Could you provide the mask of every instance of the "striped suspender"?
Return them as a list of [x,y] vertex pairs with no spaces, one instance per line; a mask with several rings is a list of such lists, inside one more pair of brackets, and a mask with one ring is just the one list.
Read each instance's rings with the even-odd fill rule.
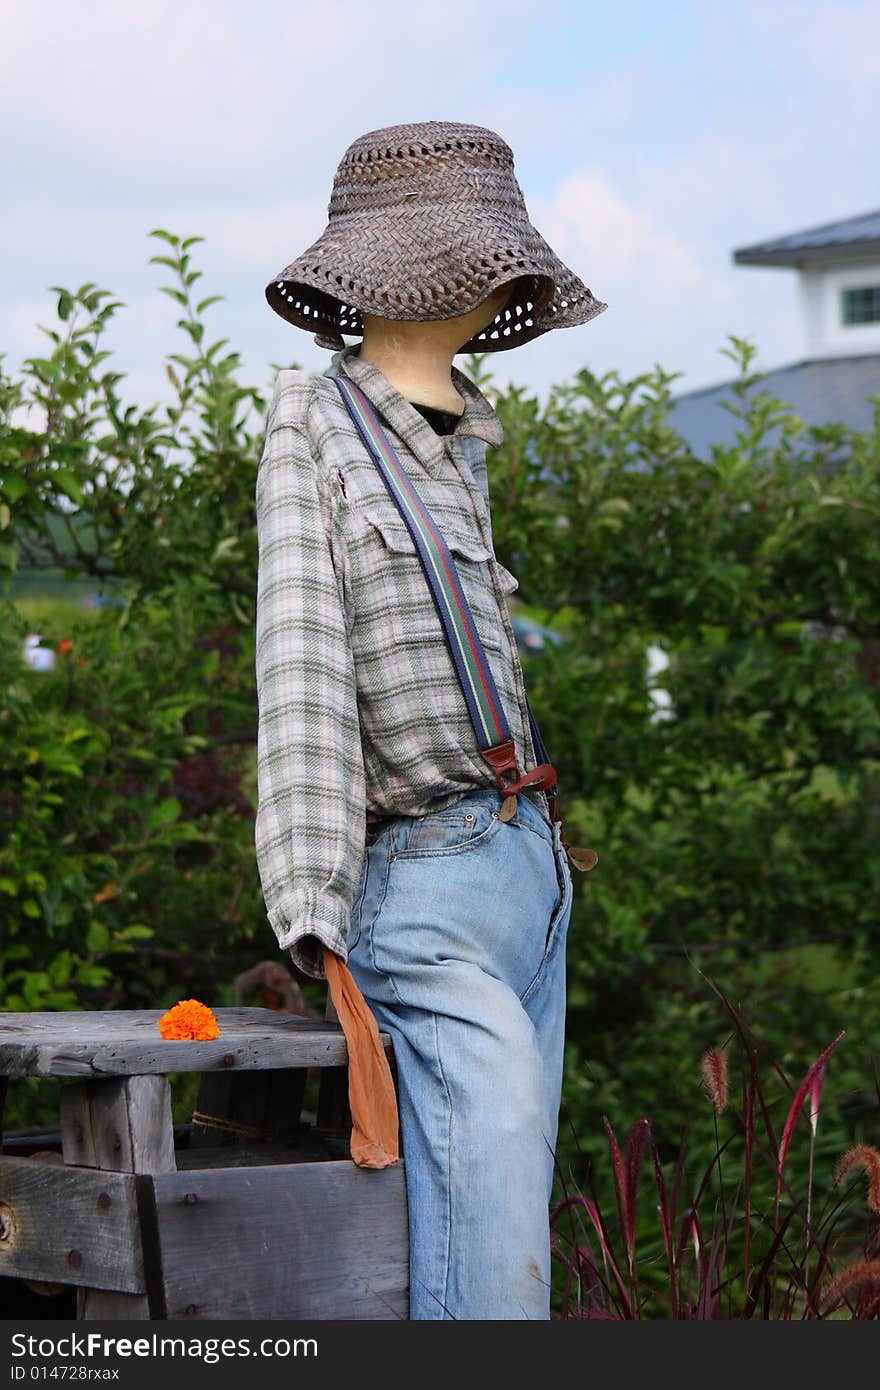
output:
[[[513,739],[483,646],[446,541],[396,455],[363,391],[350,379],[330,374],[411,536],[438,613],[482,756],[492,769],[499,789],[506,794],[501,814],[506,821],[516,813],[516,794],[528,785],[547,791],[552,821],[562,820],[556,813],[557,779],[526,696],[531,733],[538,764],[531,772],[522,773],[516,761]],[[562,839],[570,854],[595,856],[593,851],[574,850]],[[593,867],[574,860],[578,868]]]

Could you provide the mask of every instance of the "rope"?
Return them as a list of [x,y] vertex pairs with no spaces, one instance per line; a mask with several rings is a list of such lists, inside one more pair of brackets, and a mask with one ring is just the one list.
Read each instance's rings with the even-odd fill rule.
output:
[[266,1140],[271,1137],[272,1131],[256,1126],[252,1126],[196,1110],[193,1110],[191,1118],[192,1122],[207,1128],[215,1129],[236,1135],[245,1138],[251,1138],[257,1140]]

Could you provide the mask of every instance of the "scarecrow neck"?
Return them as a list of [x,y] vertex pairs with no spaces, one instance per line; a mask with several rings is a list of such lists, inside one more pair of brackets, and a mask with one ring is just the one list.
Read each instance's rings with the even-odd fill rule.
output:
[[452,380],[453,357],[463,344],[492,321],[510,292],[510,284],[499,287],[472,310],[455,318],[417,322],[386,319],[363,313],[364,333],[358,356],[382,372],[393,386],[409,399],[428,406],[458,414],[463,413],[464,403]]

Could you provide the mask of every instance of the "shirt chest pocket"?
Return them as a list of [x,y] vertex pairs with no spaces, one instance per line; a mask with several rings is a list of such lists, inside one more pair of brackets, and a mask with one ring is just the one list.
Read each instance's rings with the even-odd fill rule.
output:
[[[362,511],[363,524],[360,570],[363,584],[370,582],[376,587],[369,608],[374,609],[377,600],[381,602],[389,630],[395,641],[406,643],[444,642],[442,626],[416,546],[402,518],[390,516],[386,511],[371,507]],[[515,578],[497,564],[491,551],[478,536],[445,528],[444,537],[481,639],[487,647],[501,648],[506,640],[490,566],[495,564],[502,592],[518,586]]]

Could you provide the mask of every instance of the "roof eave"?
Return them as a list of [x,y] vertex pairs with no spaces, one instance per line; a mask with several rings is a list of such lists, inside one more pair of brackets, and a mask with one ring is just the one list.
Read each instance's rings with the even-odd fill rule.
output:
[[811,247],[786,248],[774,249],[760,246],[741,248],[732,252],[732,259],[735,264],[803,269],[812,265],[854,260],[880,259],[880,240],[871,239]]

